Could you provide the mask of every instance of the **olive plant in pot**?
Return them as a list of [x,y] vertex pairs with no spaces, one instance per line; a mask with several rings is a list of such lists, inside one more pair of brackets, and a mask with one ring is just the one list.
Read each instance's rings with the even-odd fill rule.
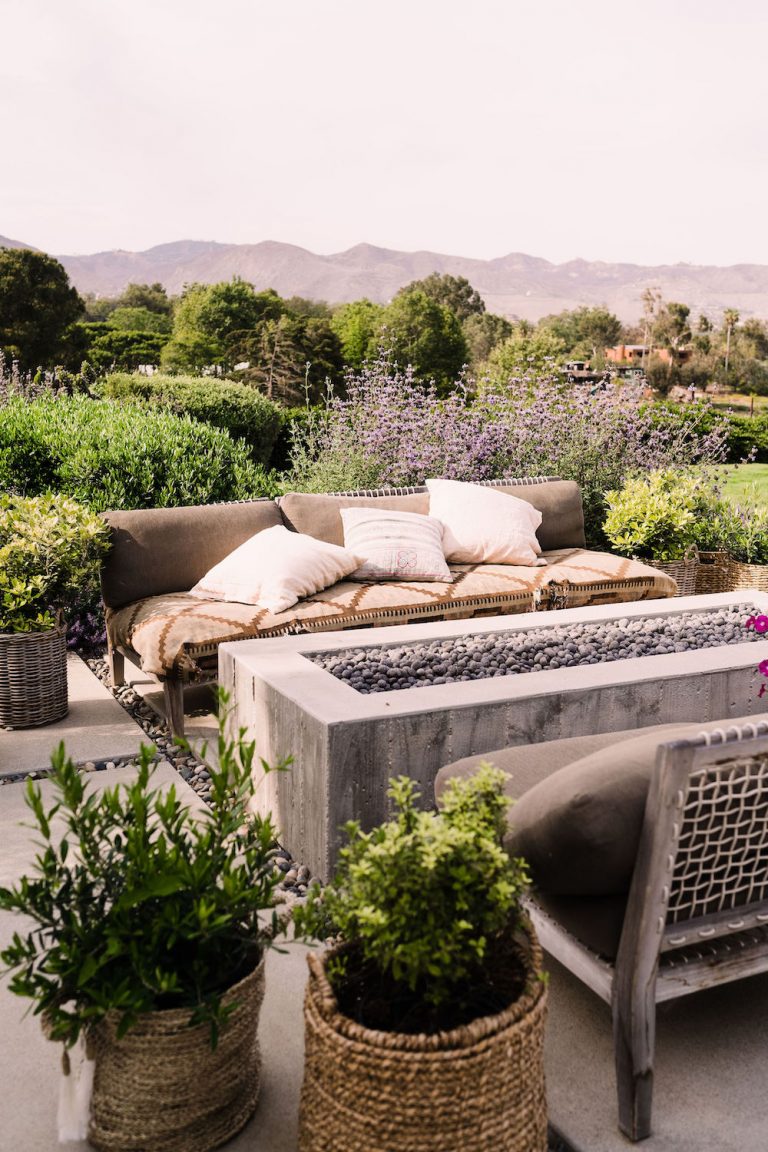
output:
[[418,791],[406,776],[391,782],[390,793],[398,813],[392,820],[365,834],[352,822],[335,880],[293,915],[298,932],[334,942],[327,952],[309,954],[310,975],[305,1001],[305,1069],[300,1108],[299,1152],[411,1152],[453,1152],[460,1147],[479,1152],[544,1152],[547,1139],[543,1062],[543,1033],[546,997],[539,946],[519,904],[528,882],[524,862],[509,857],[502,848],[507,800],[503,793],[503,773],[486,765],[471,779],[450,784],[438,815],[417,809]]
[[762,591],[768,590],[768,510],[761,500],[755,485],[747,487],[743,496],[737,503],[718,497],[710,501],[698,522],[697,542],[705,560],[697,585],[697,592],[729,591],[753,588]]
[[30,727],[56,721],[66,714],[68,707],[66,654],[66,608],[97,589],[100,563],[109,546],[109,528],[101,518],[72,499],[55,494],[31,497],[9,494],[0,496],[0,724],[15,728]]
[[103,1152],[207,1152],[238,1132],[255,1110],[259,1087],[258,1016],[264,988],[264,953],[282,924],[275,906],[275,829],[270,818],[247,813],[255,745],[225,737],[222,718],[218,746],[218,767],[210,763],[211,807],[188,808],[172,785],[164,790],[153,784],[152,748],[143,745],[134,781],[99,790],[75,768],[61,745],[53,758],[53,804],[44,802],[39,784],[29,781],[26,794],[40,845],[33,874],[0,891],[0,908],[32,917],[33,929],[15,935],[0,957],[12,973],[10,991],[31,999],[48,1037],[65,1045],[59,1113],[60,1139],[87,1139]]
[[678,596],[694,593],[698,558],[696,544],[696,529],[702,494],[702,478],[674,469],[665,469],[629,478],[620,490],[606,492],[605,499],[608,510],[602,529],[617,554],[637,559],[666,572],[678,581]]

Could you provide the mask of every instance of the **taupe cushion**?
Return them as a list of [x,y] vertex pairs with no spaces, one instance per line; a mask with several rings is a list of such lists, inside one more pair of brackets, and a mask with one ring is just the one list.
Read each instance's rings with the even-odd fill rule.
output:
[[542,484],[497,486],[496,491],[507,491],[517,498],[526,500],[542,513],[542,521],[536,534],[543,551],[585,547],[584,519],[581,492],[577,483],[569,480],[552,480]]
[[629,890],[644,814],[649,782],[660,743],[696,735],[703,725],[689,723],[649,728],[633,738],[607,746],[558,770],[524,793],[511,810],[505,845],[509,852],[527,859],[536,888],[557,895],[607,895],[625,893]]
[[211,568],[255,533],[282,523],[279,510],[272,499],[260,499],[243,503],[105,512],[104,517],[112,528],[113,548],[106,560],[102,573],[102,594],[106,607],[117,608],[147,597],[188,590]]
[[[404,495],[370,496],[334,496],[325,494],[287,493],[277,501],[287,525],[295,530],[338,545],[343,544],[343,531],[340,513],[341,508],[372,506],[387,509],[429,514],[429,498],[426,490]],[[580,488],[575,481],[549,480],[538,484],[493,484],[494,491],[508,492],[517,498],[526,500],[542,513],[542,522],[536,534],[543,551],[585,547],[584,521]]]
[[335,496],[323,494],[289,493],[279,498],[278,505],[286,525],[296,531],[340,546],[344,546],[344,531],[340,513],[343,508],[372,507],[388,510],[397,510],[427,515],[429,511],[429,495],[425,492],[403,495],[379,496]]

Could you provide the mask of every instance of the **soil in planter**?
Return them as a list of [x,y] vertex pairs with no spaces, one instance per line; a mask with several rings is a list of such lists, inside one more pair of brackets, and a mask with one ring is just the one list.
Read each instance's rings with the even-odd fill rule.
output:
[[[358,949],[350,948],[346,953],[346,970],[343,977],[330,977],[342,1013],[366,1028],[388,1032],[412,1034],[432,1034],[457,1028],[484,1016],[497,1014],[519,999],[525,987],[526,973],[523,954],[515,942],[519,938],[511,931],[490,941],[485,959],[473,974],[457,985],[451,1002],[437,1009],[424,998],[424,984],[411,991],[405,983],[396,981],[365,960]],[[520,945],[524,946],[525,937],[520,934]]]

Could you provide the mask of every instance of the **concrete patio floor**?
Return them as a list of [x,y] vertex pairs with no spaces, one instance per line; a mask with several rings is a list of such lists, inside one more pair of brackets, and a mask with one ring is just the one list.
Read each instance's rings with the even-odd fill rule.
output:
[[[768,976],[761,976],[663,1005],[659,1010],[653,1136],[639,1146],[646,1152],[764,1152],[768,1145]],[[576,1152],[624,1152],[633,1146],[617,1130],[609,1009],[556,963],[550,961],[550,1008],[547,1029],[546,1058],[550,1120]],[[267,966],[267,990],[260,1023],[263,1059],[262,1092],[256,1115],[243,1132],[226,1146],[234,1152],[295,1152],[303,1053],[302,996],[306,976],[305,947],[292,944],[286,953],[270,953]],[[43,1038],[37,1019],[25,1015],[27,1003],[9,994],[2,979],[0,989],[0,1152],[55,1152],[59,1049]],[[106,761],[133,754],[126,743],[110,742],[124,721],[105,706],[103,688],[85,666],[77,671],[80,695],[64,724],[22,733],[0,733],[0,763],[45,765],[50,749],[64,736],[69,747],[77,736],[77,760]],[[27,870],[34,854],[31,832],[18,824],[26,816],[21,783],[9,783],[0,789],[0,883],[7,884]],[[200,801],[168,765],[159,768],[159,782],[174,782],[192,805]],[[96,787],[127,777],[131,769],[119,766],[91,776]],[[21,923],[8,914],[0,914],[0,946]],[[66,1145],[75,1152],[86,1152],[87,1143]],[[23,761],[26,741],[37,750]],[[143,735],[134,724],[137,747]],[[42,747],[47,757],[38,764]]]

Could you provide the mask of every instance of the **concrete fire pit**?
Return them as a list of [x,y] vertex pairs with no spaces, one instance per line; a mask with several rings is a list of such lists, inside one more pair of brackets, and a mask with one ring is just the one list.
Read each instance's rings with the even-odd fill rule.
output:
[[289,773],[268,775],[258,782],[256,805],[263,811],[272,809],[284,844],[324,880],[335,867],[343,822],[355,817],[367,829],[388,816],[387,785],[389,777],[405,773],[419,781],[425,803],[432,804],[434,777],[444,763],[497,748],[674,721],[705,721],[768,711],[766,700],[757,694],[765,681],[756,668],[768,655],[768,639],[743,643],[580,666],[362,694],[307,657],[353,649],[410,646],[452,637],[473,637],[595,622],[656,619],[744,604],[744,616],[768,613],[768,594],[741,592],[472,620],[329,633],[224,644],[220,648],[220,680],[231,696],[234,727],[244,727],[257,744],[257,755],[272,763],[290,754],[295,760]]

